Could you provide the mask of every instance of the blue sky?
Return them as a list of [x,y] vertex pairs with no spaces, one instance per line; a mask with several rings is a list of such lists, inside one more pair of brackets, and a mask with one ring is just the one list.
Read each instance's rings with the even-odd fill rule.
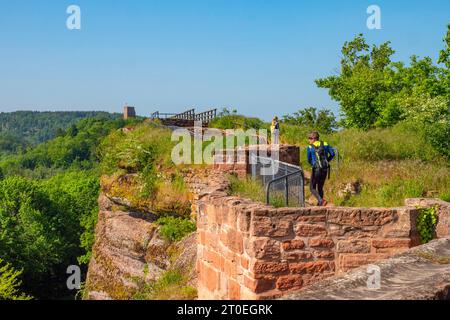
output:
[[[199,111],[213,107],[232,107],[242,113],[268,119],[276,114],[280,116],[308,106],[338,110],[337,104],[329,98],[327,91],[316,87],[313,80],[335,73],[339,69],[340,51],[344,42],[350,40],[358,33],[364,33],[370,43],[379,43],[389,40],[396,51],[395,60],[408,60],[412,54],[437,58],[450,16],[450,0],[401,1],[324,1],[186,0],[182,1],[64,0],[0,0],[0,111],[31,110],[102,110],[120,112],[125,102],[136,107],[139,114],[148,115],[155,110],[177,112],[195,106]],[[67,7],[72,4],[80,6],[82,13],[82,30],[72,32],[66,28]],[[366,28],[367,7],[372,4],[378,4],[382,11],[382,30],[370,30]]]

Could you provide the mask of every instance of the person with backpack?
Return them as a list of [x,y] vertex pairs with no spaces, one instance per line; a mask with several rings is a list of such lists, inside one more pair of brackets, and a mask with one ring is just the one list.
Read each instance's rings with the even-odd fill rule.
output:
[[273,121],[272,119],[271,129],[272,141],[272,145],[279,145],[279,141],[280,127],[278,120],[278,117],[274,117]]
[[330,163],[335,158],[335,153],[332,147],[326,142],[320,140],[319,132],[315,131],[310,133],[308,137],[309,143],[307,150],[308,163],[312,166],[312,171],[310,183],[310,189],[311,193],[318,201],[318,206],[326,206],[327,202],[324,198],[324,186],[326,179],[330,177],[331,168]]

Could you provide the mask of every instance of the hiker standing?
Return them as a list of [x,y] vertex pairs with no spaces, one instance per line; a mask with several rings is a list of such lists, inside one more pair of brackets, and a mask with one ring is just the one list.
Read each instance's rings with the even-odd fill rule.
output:
[[309,141],[309,145],[307,151],[308,161],[312,167],[312,171],[310,185],[310,189],[312,194],[318,201],[318,206],[326,206],[327,202],[324,198],[324,190],[323,190],[326,179],[330,176],[331,167],[329,163],[332,161],[335,156],[333,148],[326,142],[320,140],[320,134],[316,131],[310,133],[308,137]]
[[274,118],[272,121],[271,127],[272,143],[274,145],[279,145],[279,132],[280,128],[278,120],[278,117],[274,117]]

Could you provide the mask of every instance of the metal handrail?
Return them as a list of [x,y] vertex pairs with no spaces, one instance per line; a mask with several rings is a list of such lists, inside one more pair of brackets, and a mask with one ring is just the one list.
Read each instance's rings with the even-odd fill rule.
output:
[[[291,173],[288,174],[278,178],[272,180],[267,184],[266,191],[266,204],[270,206],[270,189],[271,185],[275,183],[280,181],[285,180],[285,201],[287,207],[289,203],[289,194],[288,190],[289,182],[289,178],[292,176],[298,175],[299,174],[302,180],[303,181],[304,181],[304,174],[302,170],[299,170],[299,171]],[[302,195],[302,198],[300,202],[303,207],[305,206],[304,183],[303,182]]]
[[[273,167],[277,162],[279,166],[280,165],[284,166],[284,170],[285,174],[281,177],[275,178],[276,173],[275,173],[269,177],[273,180],[267,181],[265,180],[266,175],[262,175],[263,179],[263,183],[266,187],[266,202],[269,206],[270,202],[270,194],[271,186],[276,183],[280,181],[285,180],[285,188],[286,206],[290,205],[289,204],[289,178],[296,175],[299,175],[301,180],[301,186],[299,186],[299,202],[301,206],[305,207],[305,180],[304,173],[301,167],[291,164],[265,157],[258,156],[254,154],[250,154],[250,162],[252,165],[252,176],[255,177],[257,176],[256,167],[257,163],[269,164]],[[295,172],[288,172],[293,170]]]

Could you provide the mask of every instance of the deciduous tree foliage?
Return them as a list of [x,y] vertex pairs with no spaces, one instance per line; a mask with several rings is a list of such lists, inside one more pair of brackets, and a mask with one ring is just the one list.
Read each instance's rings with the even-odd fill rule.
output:
[[20,292],[20,286],[21,284],[20,277],[22,273],[21,271],[16,271],[8,264],[3,265],[3,262],[0,258],[0,300],[29,300],[32,298],[25,294]]
[[450,24],[444,41],[445,45],[436,64],[429,57],[421,58],[412,55],[408,66],[401,62],[394,62],[390,59],[395,52],[391,47],[390,42],[386,42],[378,46],[367,44],[361,33],[351,41],[344,44],[342,51],[341,70],[340,74],[316,80],[316,84],[322,88],[326,88],[333,99],[339,102],[344,126],[367,130],[376,127],[386,127],[391,126],[401,121],[412,121],[417,127],[441,153],[450,156],[448,145],[448,135],[450,124],[450,116],[449,111],[450,99]]
[[66,270],[69,265],[85,264],[89,261],[91,249],[94,241],[94,229],[98,212],[97,201],[100,189],[98,164],[99,158],[97,149],[101,140],[111,132],[126,125],[129,121],[100,116],[96,118],[83,119],[72,127],[63,135],[32,148],[23,153],[0,157],[0,222],[0,258],[17,270],[23,270],[21,289],[37,298],[57,298],[74,295],[65,288]]
[[285,115],[282,122],[294,125],[302,126],[306,127],[310,129],[315,129],[325,133],[330,133],[336,130],[338,126],[336,119],[333,113],[329,110],[319,110],[313,106],[308,108],[300,110],[291,115]]

